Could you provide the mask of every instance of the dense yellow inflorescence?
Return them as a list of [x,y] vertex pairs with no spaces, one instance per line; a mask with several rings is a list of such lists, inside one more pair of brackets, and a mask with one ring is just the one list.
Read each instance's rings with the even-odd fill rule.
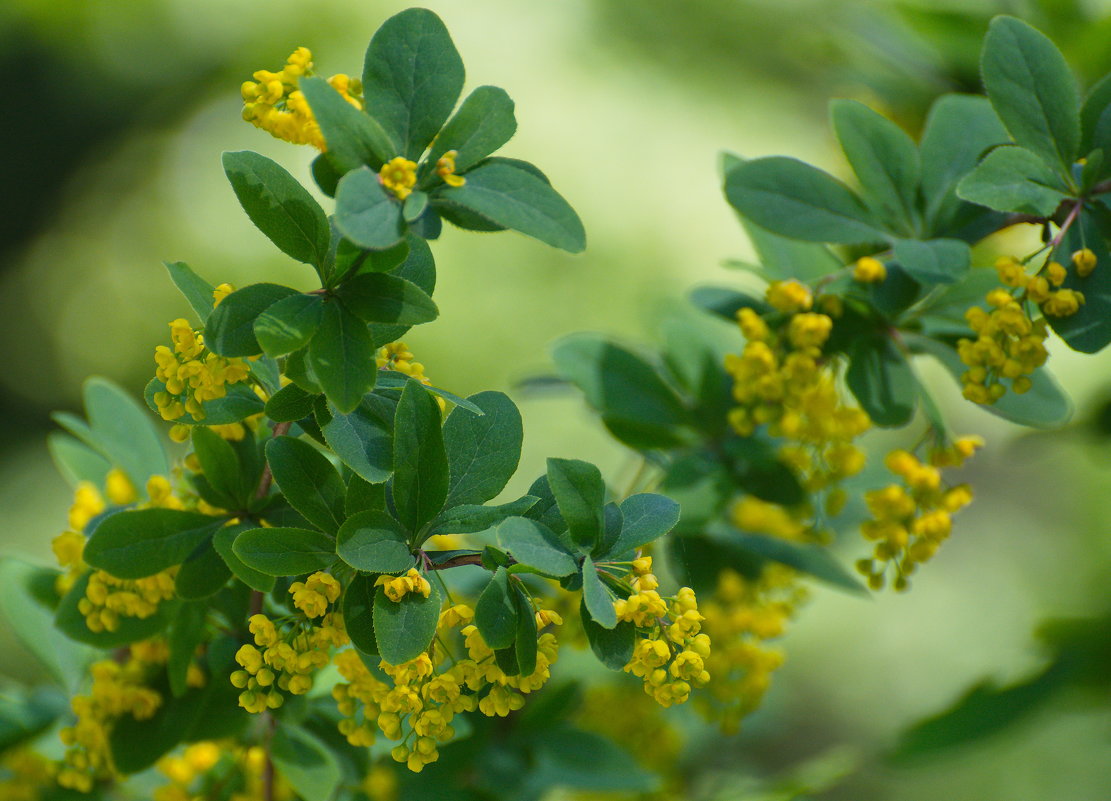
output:
[[[558,657],[558,645],[554,633],[538,633],[536,669],[528,676],[509,676],[496,665],[493,652],[485,643],[473,622],[474,612],[470,606],[455,603],[442,610],[431,649],[398,666],[380,660],[378,668],[390,681],[384,681],[372,672],[353,649],[337,654],[336,664],[345,682],[336,685],[332,693],[344,718],[338,727],[352,745],[367,746],[373,744],[379,731],[388,739],[402,741],[390,751],[392,757],[416,773],[439,758],[438,746],[454,738],[453,717],[460,712],[478,710],[482,715],[503,717],[524,705],[524,695],[540,689],[550,677],[550,669]],[[561,617],[550,610],[535,611],[538,630],[563,623]],[[468,657],[456,659],[448,652],[448,641],[461,639]]]
[[652,572],[652,556],[642,556],[633,561],[632,594],[626,599],[618,599],[613,603],[619,622],[631,622],[638,628],[632,657],[623,670],[643,679],[645,692],[666,708],[688,701],[692,688],[704,687],[711,679],[704,662],[711,654],[710,637],[701,631],[702,618],[694,591],[688,587],[682,587],[674,598],[666,599],[658,593],[659,581]]
[[[307,48],[299,47],[289,57],[280,72],[258,70],[253,75],[254,80],[243,83],[241,90],[244,103],[243,119],[276,137],[294,144],[309,144],[324,152],[327,148],[319,126],[305,97],[298,87],[301,78],[313,74],[312,52]],[[361,110],[363,106],[361,82],[344,74],[337,74],[328,79],[328,83],[351,105]]]
[[770,685],[772,673],[784,663],[784,652],[768,643],[783,636],[787,625],[808,595],[799,581],[797,572],[781,564],[767,563],[755,579],[746,578],[731,569],[721,571],[715,591],[708,601],[702,604],[703,628],[716,644],[705,664],[712,677],[705,696],[699,697],[699,707],[704,716],[719,723],[726,734],[737,731],[743,718],[759,707]]
[[6,801],[40,801],[53,796],[52,789],[57,769],[57,765],[25,745],[4,751],[0,758],[0,797]]
[[399,576],[382,575],[376,581],[375,586],[382,586],[384,593],[389,600],[395,603],[399,602],[409,593],[417,593],[428,599],[431,593],[431,584],[414,568],[410,568],[405,575]]
[[[232,672],[230,679],[233,685],[242,690],[239,696],[239,705],[253,714],[280,707],[284,701],[283,691],[293,695],[304,695],[312,689],[314,674],[331,662],[331,649],[346,646],[349,642],[340,612],[328,610],[341,597],[340,583],[328,573],[318,572],[308,577],[305,582],[294,582],[289,589],[295,607],[304,614],[305,619],[292,620],[280,626],[262,613],[253,614],[249,620],[249,628],[255,643],[242,645],[234,657],[242,669]],[[320,618],[319,625],[312,624],[316,618]]]
[[170,323],[173,349],[160,344],[155,350],[156,378],[165,384],[165,389],[154,394],[154,401],[163,420],[174,421],[188,413],[196,422],[205,419],[204,402],[226,397],[227,387],[247,380],[249,373],[248,361],[237,357],[229,358],[217,355],[205,348],[202,334],[192,328],[186,320],[179,318]]
[[857,562],[857,569],[867,577],[870,587],[878,590],[885,586],[888,572],[893,573],[892,586],[899,592],[908,588],[910,575],[922,564],[933,557],[942,543],[951,533],[953,515],[972,502],[972,491],[968,485],[946,486],[940,467],[959,467],[983,444],[979,437],[967,437],[956,440],[950,447],[935,450],[926,464],[906,450],[891,451],[884,464],[901,481],[864,494],[871,518],[860,527],[865,537],[875,543],[873,557]]
[[[994,265],[1004,288],[996,288],[986,295],[987,310],[980,306],[968,308],[965,317],[977,338],[958,340],[958,352],[962,361],[969,369],[962,375],[963,393],[966,398],[979,404],[992,404],[1006,394],[1008,380],[1012,392],[1023,394],[1032,387],[1031,375],[1047,361],[1048,353],[1044,344],[1048,331],[1045,317],[1033,320],[1028,311],[1028,304],[1037,304],[1045,316],[1063,317],[1075,314],[1084,302],[1084,295],[1076,290],[1060,288],[1067,278],[1067,268],[1056,262],[1050,262],[1037,274],[1029,276],[1021,262],[1011,257],[1001,257]],[[1095,255],[1086,249],[1073,254],[1073,262],[1079,275],[1087,277],[1095,267]]]
[[224,799],[225,788],[236,788],[225,797],[230,801],[288,801],[295,796],[280,775],[269,776],[270,786],[267,790],[268,761],[265,747],[259,746],[242,747],[236,744],[202,741],[184,747],[179,754],[166,755],[159,760],[155,767],[169,782],[153,790],[152,801],[196,801],[209,798],[212,792]]

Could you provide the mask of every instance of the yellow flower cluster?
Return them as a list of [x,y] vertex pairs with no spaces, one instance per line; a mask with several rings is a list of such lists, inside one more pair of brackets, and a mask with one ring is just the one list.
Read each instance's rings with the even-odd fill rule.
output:
[[[317,571],[304,582],[295,582],[290,588],[294,606],[303,612],[307,619],[294,621],[290,626],[280,628],[264,614],[255,614],[249,620],[249,628],[255,643],[242,645],[234,657],[242,669],[232,672],[230,679],[232,684],[243,691],[239,696],[239,705],[253,714],[280,707],[284,701],[283,691],[295,695],[305,695],[313,687],[313,674],[331,662],[330,649],[346,646],[349,642],[341,615],[338,611],[328,611],[328,606],[338,600],[341,590],[339,583],[329,574]],[[307,620],[322,617],[318,626]]]
[[56,767],[51,761],[27,747],[16,747],[5,751],[0,757],[0,797],[8,801],[37,801],[47,798],[53,783]]
[[110,754],[108,740],[112,725],[123,715],[129,715],[138,720],[150,719],[162,704],[162,696],[146,685],[154,670],[168,659],[168,648],[164,641],[146,641],[131,646],[126,661],[104,660],[93,664],[90,669],[92,683],[89,695],[73,697],[71,704],[76,719],[74,725],[61,729],[59,735],[66,748],[57,776],[58,783],[63,787],[87,793],[97,781],[111,779],[115,773]]
[[[536,670],[527,676],[508,676],[496,665],[493,653],[472,623],[474,612],[470,606],[458,604],[441,611],[435,640],[430,650],[405,663],[395,666],[381,660],[379,667],[391,680],[391,684],[380,680],[364,664],[355,650],[338,653],[335,664],[346,681],[335,686],[332,693],[344,718],[338,727],[352,745],[369,746],[376,740],[375,728],[389,739],[403,741],[392,749],[391,756],[416,773],[439,758],[438,745],[450,741],[455,734],[451,722],[458,712],[477,710],[486,716],[505,716],[524,705],[524,695],[541,688],[550,676],[550,668],[559,655],[555,635],[546,632],[539,635]],[[447,640],[456,628],[463,641],[469,658],[455,659],[447,652]],[[561,617],[548,609],[536,613],[538,628],[562,623]]]
[[[242,83],[241,92],[244,102],[243,119],[276,137],[294,144],[310,144],[322,151],[326,150],[324,139],[306,98],[298,88],[300,77],[312,75],[312,52],[304,47],[299,47],[290,55],[281,71],[258,70],[253,75],[254,80]],[[363,106],[361,82],[344,74],[337,74],[328,79],[328,83],[341,94],[348,103],[361,110]]]
[[383,187],[395,195],[399,200],[404,201],[412,192],[417,180],[416,171],[417,167],[416,163],[399,155],[383,165],[379,174],[379,179]]
[[[89,577],[85,595],[78,603],[78,610],[84,616],[90,632],[117,631],[121,617],[146,618],[156,614],[160,603],[174,597],[174,577],[178,568],[173,567],[156,575],[135,580],[119,579],[102,570],[93,571]],[[68,520],[69,528],[53,540],[52,547],[60,565],[69,570],[58,579],[56,590],[63,595],[87,569],[82,557],[86,541],[84,530],[90,520],[107,508],[104,500],[95,486],[82,481],[77,487]],[[106,494],[114,505],[133,503],[137,498],[136,490],[123,472],[113,468],[106,477]],[[166,477],[154,476],[148,480],[147,491],[150,501],[146,505],[180,509],[183,503],[173,494]]]
[[456,165],[455,161],[458,155],[457,150],[449,150],[442,155],[437,161],[435,169],[436,174],[450,187],[458,187],[463,186],[466,182],[465,177],[455,174]]
[[632,594],[626,599],[615,599],[614,606],[619,622],[632,622],[639,629],[631,660],[623,669],[644,680],[644,691],[664,707],[684,703],[689,697],[693,687],[704,687],[711,679],[704,662],[711,654],[709,635],[700,632],[703,617],[699,612],[694,590],[683,586],[669,604],[658,592],[658,579],[651,572],[653,559],[649,556],[643,556],[633,561]]
[[927,465],[907,450],[891,451],[884,463],[902,481],[864,494],[872,518],[862,524],[861,530],[866,539],[875,542],[873,558],[858,561],[857,570],[866,576],[872,589],[883,589],[889,568],[894,571],[893,588],[903,592],[909,585],[908,577],[923,563],[931,559],[952,530],[952,515],[972,502],[972,491],[968,485],[944,486],[940,466],[961,466],[983,443],[977,436],[957,439],[950,447],[934,450]]
[[716,644],[705,664],[713,677],[707,688],[708,695],[699,698],[700,710],[707,719],[717,720],[726,733],[736,733],[742,720],[759,706],[770,685],[772,673],[783,664],[784,652],[766,643],[782,636],[785,628],[807,596],[807,590],[800,584],[796,571],[776,563],[767,563],[756,579],[747,579],[729,568],[720,573],[714,595],[701,607],[705,618],[703,628]]
[[237,357],[227,358],[206,350],[201,333],[193,329],[186,320],[179,318],[170,323],[173,350],[166,346],[158,346],[155,351],[156,377],[165,384],[165,390],[155,393],[154,400],[163,419],[169,421],[176,420],[187,413],[196,421],[205,419],[204,402],[224,397],[228,386],[244,381],[248,378],[249,368],[245,360]]
[[151,801],[195,801],[208,797],[205,793],[205,778],[209,779],[208,788],[232,786],[238,788],[227,796],[227,801],[287,801],[294,796],[280,775],[272,776],[271,794],[267,796],[265,786],[268,761],[265,748],[261,746],[241,747],[224,743],[206,741],[187,745],[179,755],[167,755],[159,760],[156,767],[170,782],[155,789]]
[[424,365],[416,361],[414,355],[403,340],[388,344],[378,349],[376,356],[376,361],[378,369],[392,370],[416,379],[427,386],[431,383],[424,371]]
[[426,598],[430,597],[431,585],[415,568],[410,568],[406,574],[402,576],[381,575],[376,581],[375,586],[382,586],[386,597],[391,601],[396,603],[401,601],[404,596],[410,592],[419,594]]

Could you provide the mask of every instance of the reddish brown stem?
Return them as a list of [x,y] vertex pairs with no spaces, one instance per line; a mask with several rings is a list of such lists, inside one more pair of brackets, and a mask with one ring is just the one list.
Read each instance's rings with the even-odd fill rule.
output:
[[466,554],[457,556],[438,564],[427,562],[427,569],[434,570],[443,570],[465,565],[482,565],[482,559],[481,554]]

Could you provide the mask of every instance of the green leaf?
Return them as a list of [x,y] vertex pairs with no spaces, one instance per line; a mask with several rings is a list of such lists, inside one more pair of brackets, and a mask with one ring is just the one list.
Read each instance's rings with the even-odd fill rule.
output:
[[265,575],[279,577],[294,576],[327,569],[336,562],[336,541],[326,534],[307,529],[274,527],[249,529],[238,534],[232,546],[233,553],[247,566]]
[[411,659],[426,651],[435,633],[441,606],[441,598],[435,582],[430,582],[430,595],[426,599],[420,592],[409,592],[397,604],[386,597],[383,588],[379,588],[375,594],[373,609],[373,625],[379,652],[383,660],[392,665],[398,665]]
[[640,493],[625,498],[620,504],[623,521],[620,535],[603,556],[615,556],[626,553],[654,541],[670,532],[678,523],[680,516],[679,504],[670,498],[655,493]]
[[771,310],[768,304],[761,299],[753,295],[726,287],[710,286],[698,286],[690,291],[689,296],[691,303],[699,308],[723,318],[735,324],[737,312],[744,308],[749,308],[761,313]]
[[37,660],[50,676],[63,688],[72,689],[76,687],[92,654],[81,645],[65,637],[54,629],[54,612],[39,601],[36,590],[45,587],[53,597],[58,571],[36,566],[11,557],[0,560],[0,582],[5,589],[0,595],[0,612],[7,621],[7,629]]
[[752,533],[743,533],[731,528],[724,531],[713,531],[715,541],[723,540],[748,552],[789,566],[820,579],[832,585],[854,593],[867,594],[867,590],[857,577],[843,566],[830,552],[828,548],[816,545],[791,542],[781,538]]
[[334,534],[339,528],[345,517],[344,500],[346,489],[337,471],[325,456],[309,443],[291,437],[283,436],[269,440],[265,449],[267,462],[270,466],[274,480],[290,505],[310,522],[326,532]]
[[[227,386],[227,394],[223,397],[206,401],[202,405],[205,416],[200,421],[194,420],[190,414],[186,413],[172,422],[191,426],[198,425],[212,426],[239,422],[264,410],[264,402],[246,382]],[[165,390],[165,384],[157,379],[152,379],[144,389],[144,398],[152,412],[158,409],[152,397],[158,392]]]
[[349,414],[343,414],[334,409],[330,409],[330,418],[325,421],[319,421],[325,440],[340,461],[368,482],[378,484],[389,478],[393,470],[393,430],[396,403],[375,392],[365,396],[357,407]]
[[234,551],[234,543],[238,536],[244,532],[258,528],[250,523],[242,523],[234,526],[224,526],[217,531],[213,538],[213,546],[235,577],[254,590],[266,593],[274,589],[275,582],[274,576],[260,572],[246,565]]
[[341,527],[337,536],[336,551],[339,557],[349,565],[363,572],[392,574],[401,573],[414,566],[415,561],[408,545],[406,533],[396,521],[385,511],[371,510],[352,515]]
[[523,428],[520,413],[511,399],[502,392],[488,391],[469,396],[468,400],[483,411],[480,416],[459,407],[451,411],[443,427],[443,439],[450,475],[447,502],[449,507],[461,504],[481,504],[495,497],[505,486],[516,470],[519,462],[523,438]]
[[1111,75],[1106,75],[1090,89],[1084,101],[1080,112],[1081,126],[1081,140],[1078,153],[1086,153],[1096,148],[1101,148],[1106,152],[1111,145],[1111,93]]
[[842,183],[828,174],[806,163],[786,157],[768,157],[745,162],[731,168],[725,177],[725,194],[730,204],[745,217],[774,233],[803,241],[845,244],[863,244],[883,241],[886,237],[871,213],[854,193]]
[[429,198],[425,192],[418,190],[410,193],[403,202],[403,207],[402,212],[404,220],[408,223],[416,223],[428,208]]
[[295,422],[312,414],[313,408],[317,395],[310,394],[293,383],[287,385],[271,396],[265,405],[265,414],[272,420],[276,422]]
[[119,512],[104,518],[92,533],[84,550],[84,559],[90,566],[104,570],[117,578],[136,579],[153,575],[169,567],[181,564],[187,558],[223,524],[223,519],[188,511],[160,508],[151,508]]
[[588,611],[592,620],[604,629],[613,630],[618,624],[612,593],[605,586],[599,576],[591,558],[588,554],[584,559],[582,567],[583,590],[583,603]]
[[900,265],[911,277],[928,285],[935,284],[954,283],[966,274],[970,268],[971,254],[969,247],[965,242],[953,239],[935,239],[929,240],[899,239],[894,243],[894,256]]
[[918,151],[913,141],[899,126],[858,101],[842,99],[831,102],[830,110],[833,127],[843,150],[859,180],[865,198],[877,217],[885,221],[890,228],[910,233],[916,229],[917,201],[921,167]]
[[225,172],[244,210],[257,228],[261,231],[281,250],[295,260],[314,266],[320,274],[327,259],[331,236],[329,223],[323,210],[308,191],[303,187],[283,168],[272,160],[252,151],[224,152],[222,159]]
[[385,489],[384,484],[372,484],[356,475],[350,478],[345,499],[345,509],[348,516],[352,516],[360,512],[372,510],[386,510]]
[[176,699],[186,693],[188,689],[187,679],[188,669],[193,660],[196,649],[204,638],[206,617],[208,608],[206,604],[198,603],[184,604],[169,628],[166,639],[169,650],[167,665],[167,675],[172,694]]
[[804,282],[818,279],[837,271],[843,267],[842,261],[825,245],[799,241],[781,236],[754,224],[744,216],[737,215],[753,246],[762,267],[770,280],[783,280],[794,278]]
[[441,186],[431,193],[433,208],[462,208],[505,228],[511,228],[545,243],[572,253],[578,253],[585,249],[585,232],[578,216],[567,202],[548,183],[531,172],[506,161],[489,160],[479,164],[466,173],[466,183],[460,187]]
[[349,413],[356,408],[364,396],[373,389],[376,377],[375,348],[366,325],[339,301],[334,299],[325,304],[320,327],[309,345],[306,361],[329,400],[343,413]]
[[659,780],[645,769],[626,751],[606,737],[569,726],[562,725],[548,728],[537,748],[535,766],[531,768],[530,777],[537,787],[556,786],[600,792],[618,792],[647,794],[659,788]]
[[303,801],[330,801],[343,778],[341,767],[331,748],[314,735],[299,726],[284,721],[276,729],[270,744],[270,756],[278,773]]
[[522,517],[509,517],[497,526],[497,540],[500,546],[509,552],[517,562],[535,569],[548,576],[559,578],[572,575],[578,568],[574,557],[567,548],[561,538],[541,523]]
[[955,190],[959,181],[974,168],[988,148],[1010,141],[1008,134],[986,98],[972,95],[946,94],[937,99],[931,108],[925,126],[920,145],[922,169],[922,190],[925,201],[926,231],[934,234],[944,233],[957,214],[961,204]]
[[846,374],[846,381],[851,391],[876,425],[887,427],[897,427],[909,422],[915,411],[918,396],[917,381],[908,363],[890,339],[859,339],[849,348],[851,362]]
[[[1093,213],[1082,213],[1065,235],[1060,245],[1052,254],[1052,259],[1070,267],[1063,288],[1080,291],[1084,297],[1084,303],[1075,314],[1065,317],[1046,316],[1047,321],[1057,334],[1073,349],[1085,353],[1097,353],[1111,342],[1111,255],[1104,232],[1111,230],[1111,213],[1096,211],[1104,216],[1103,231]],[[1096,255],[1098,265],[1089,276],[1081,278],[1071,264],[1071,253],[1087,247]]]
[[426,162],[431,168],[446,151],[456,150],[455,167],[457,173],[462,173],[496,151],[514,135],[517,125],[514,114],[514,103],[504,90],[491,86],[480,86],[471,92],[434,141]]
[[232,576],[231,571],[214,547],[213,540],[209,539],[201,543],[197,548],[182,564],[175,578],[175,593],[179,598],[189,601],[209,598],[221,590]]
[[653,366],[633,352],[610,341],[598,334],[578,333],[559,340],[552,348],[552,358],[558,372],[579,387],[589,404],[601,413],[603,421],[619,440],[637,449],[665,448],[685,444],[687,438],[681,429],[691,422],[690,416],[678,395]]
[[526,495],[519,499],[502,505],[490,506],[463,504],[447,508],[430,523],[422,539],[427,539],[434,536],[483,532],[501,523],[508,518],[526,514],[539,500],[534,496]]
[[392,497],[398,518],[409,531],[416,532],[442,509],[448,493],[449,474],[439,407],[433,398],[418,382],[410,380],[403,391],[397,406],[394,425]]
[[[478,415],[482,415],[482,410],[470,401],[441,388],[431,385],[421,384],[422,388],[427,392]],[[379,388],[386,391],[403,390],[412,380],[410,376],[390,370],[380,370],[377,384]]]
[[107,472],[111,469],[111,465],[102,455],[73,436],[59,431],[54,431],[47,435],[48,449],[56,467],[70,485],[75,486],[82,481],[87,481],[103,487]]
[[95,376],[86,380],[83,389],[84,402],[93,436],[103,455],[125,472],[137,488],[142,488],[151,475],[168,473],[169,465],[159,432],[147,412],[129,395],[118,386],[107,379]]
[[266,282],[247,286],[225,297],[211,314],[205,328],[205,345],[217,354],[227,357],[243,357],[257,355],[263,351],[256,337],[253,328],[255,319],[277,302],[298,294],[294,289]]
[[376,655],[378,650],[373,621],[373,608],[375,593],[375,577],[358,572],[350,581],[345,589],[342,604],[343,616],[345,628],[354,646],[361,652]]
[[560,513],[567,524],[572,539],[583,552],[592,551],[602,534],[604,525],[603,508],[605,501],[605,484],[597,467],[585,461],[554,458],[548,458],[547,463],[547,480],[558,505]]
[[632,659],[636,636],[636,625],[627,621],[618,623],[613,629],[603,628],[591,618],[584,604],[579,608],[583,626],[592,651],[601,663],[610,670],[622,670]]
[[1051,215],[1062,201],[1067,199],[1061,179],[1034,153],[1021,147],[1005,146],[992,150],[975,169],[958,183],[957,195],[965,200],[1000,211],[1030,214],[1043,217]]
[[[8,753],[22,745],[33,743],[63,716],[67,714],[67,696],[54,687],[39,687],[33,690],[16,692],[8,691],[0,700],[0,751]],[[93,801],[94,797],[73,791],[63,799],[49,789],[43,788],[45,792],[32,797],[46,801],[75,801],[80,798]],[[9,784],[14,793],[22,794],[23,787],[35,785],[22,784],[31,776],[21,776],[9,768],[5,775],[15,780]]]
[[996,112],[1017,144],[1036,153],[1049,165],[1067,173],[1076,157],[1080,140],[1079,97],[1076,83],[1062,54],[1047,37],[1021,20],[1007,16],[999,16],[993,20],[985,37],[981,60],[981,70],[986,92]]
[[443,22],[433,12],[413,7],[392,17],[375,32],[366,52],[362,79],[366,107],[401,150],[400,154],[416,161],[433,140],[454,108],[462,89],[465,75],[462,61]]
[[[1049,429],[1059,428],[1071,419],[1073,412],[1072,402],[1046,368],[1039,368],[1031,375],[1032,387],[1027,393],[1019,395],[1009,391],[994,404],[980,407],[986,411],[1019,424],[1036,428]],[[915,352],[929,354],[938,360],[960,385],[962,374],[968,370],[953,347],[929,338],[908,333],[904,340]]]
[[195,426],[192,430],[192,444],[204,477],[210,486],[227,501],[220,506],[230,509],[236,509],[243,505],[250,493],[250,488],[245,486],[238,458],[231,444],[207,426]]
[[341,233],[358,246],[371,250],[386,250],[396,245],[405,234],[405,224],[402,217],[402,205],[381,185],[377,174],[365,166],[347,173],[337,184],[335,223]]
[[111,649],[149,638],[164,630],[177,611],[179,604],[175,601],[163,601],[154,615],[146,618],[120,617],[116,630],[92,632],[87,626],[85,616],[79,610],[80,601],[85,599],[90,573],[86,573],[79,578],[62,598],[55,612],[54,626],[70,640],[94,646],[99,649]]
[[398,152],[398,148],[378,123],[365,113],[348,102],[321,77],[302,77],[297,86],[304,94],[327,145],[327,153],[330,164],[342,174],[366,164],[376,170]]
[[412,282],[388,273],[364,273],[344,282],[339,288],[337,293],[344,305],[359,318],[368,323],[390,323],[410,326],[433,321],[439,314],[437,306],[425,292]]
[[[408,245],[408,251],[402,262],[389,271],[394,275],[414,283],[430,297],[434,294],[436,283],[436,266],[430,247],[427,242],[411,231],[402,243]],[[383,344],[399,340],[409,330],[408,326],[398,325],[372,324],[370,330],[374,341]]]
[[173,282],[185,298],[198,317],[203,326],[213,309],[214,303],[213,286],[199,276],[185,262],[163,262]]
[[255,319],[252,326],[255,337],[262,350],[270,357],[277,358],[298,350],[309,344],[320,325],[323,314],[323,299],[320,295],[308,294],[295,294],[274,303]]
[[481,593],[475,607],[475,623],[486,644],[495,650],[512,647],[516,637],[518,612],[514,597],[505,568],[499,566]]
[[536,671],[537,663],[538,643],[537,639],[538,631],[535,612],[531,601],[519,582],[515,582],[512,589],[513,597],[517,612],[517,621],[514,645],[517,666],[521,676],[530,676]]

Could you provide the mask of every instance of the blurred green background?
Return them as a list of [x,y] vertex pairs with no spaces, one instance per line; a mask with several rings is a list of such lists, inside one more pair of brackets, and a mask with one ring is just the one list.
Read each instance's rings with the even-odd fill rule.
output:
[[[406,339],[435,382],[462,394],[513,384],[547,370],[547,345],[563,334],[590,328],[652,343],[662,318],[683,313],[682,298],[693,284],[744,282],[721,262],[750,256],[749,246],[719,192],[717,152],[794,155],[843,174],[824,116],[828,96],[856,96],[916,131],[931,99],[944,91],[976,90],[979,40],[992,13],[1015,13],[1051,34],[1089,85],[1111,68],[1111,3],[1090,1],[895,0],[564,0],[558,3],[430,0],[427,4],[445,20],[468,67],[468,89],[486,82],[504,87],[516,101],[519,131],[504,153],[537,161],[584,218],[590,240],[584,256],[570,257],[513,234],[490,237],[448,229],[437,244],[439,321]],[[0,552],[50,563],[50,540],[63,525],[70,492],[51,465],[44,443],[51,409],[78,410],[81,381],[89,374],[107,375],[138,395],[153,370],[152,349],[166,337],[166,322],[189,311],[166,277],[161,260],[184,260],[211,283],[273,280],[310,288],[310,271],[281,259],[242,214],[218,164],[221,150],[254,149],[278,160],[308,184],[310,151],[274,140],[240,120],[239,84],[257,68],[277,68],[298,44],[312,48],[319,73],[359,73],[365,41],[382,20],[406,6],[400,2],[195,0],[5,0],[0,6],[0,58],[9,100],[0,138],[7,176],[0,214],[0,341],[7,343],[0,385]],[[969,472],[979,498],[909,595],[862,600],[819,589],[785,642],[789,656],[764,709],[728,742],[696,740],[687,758],[690,769],[727,768],[715,781],[721,798],[790,798],[757,794],[798,769],[832,779],[818,798],[877,801],[1107,799],[1111,742],[1106,705],[1066,695],[1005,734],[959,752],[911,767],[882,767],[876,759],[911,722],[940,710],[982,677],[1016,680],[1039,666],[1031,632],[1046,617],[1096,615],[1110,607],[1109,440],[1093,422],[1111,397],[1111,353],[1084,358],[1057,347],[1050,362],[1077,402],[1077,424],[1061,435],[1029,434],[963,404],[945,376],[933,376],[959,432],[982,433],[990,444]],[[526,423],[526,453],[515,490],[524,490],[550,455],[592,459],[617,480],[633,465],[571,393],[516,394]],[[30,658],[3,637],[0,676],[32,679]]]

